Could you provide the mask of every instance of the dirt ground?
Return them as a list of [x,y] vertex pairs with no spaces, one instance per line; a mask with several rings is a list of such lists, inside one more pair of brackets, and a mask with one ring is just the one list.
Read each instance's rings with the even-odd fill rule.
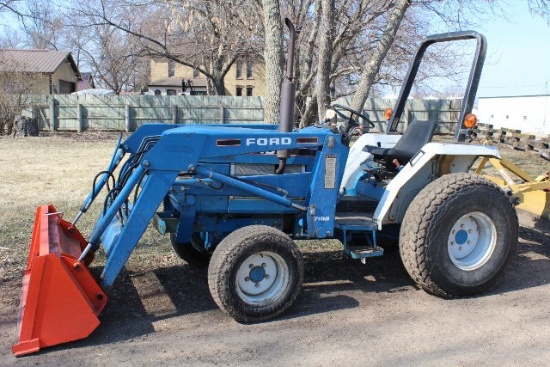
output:
[[365,266],[355,261],[343,260],[338,252],[320,249],[305,253],[306,276],[302,293],[294,307],[281,317],[270,322],[252,325],[240,325],[217,309],[208,291],[206,271],[194,269],[183,263],[140,272],[125,271],[113,288],[108,305],[101,316],[102,325],[87,339],[47,349],[40,353],[17,359],[11,355],[10,346],[14,340],[20,281],[14,280],[0,285],[2,300],[0,306],[0,365],[29,366],[88,366],[109,364],[119,366],[174,365],[281,365],[310,366],[314,365],[433,366],[550,366],[550,236],[541,236],[523,228],[518,255],[502,283],[487,294],[471,298],[452,300],[439,299],[415,288],[400,262],[398,251],[389,250],[385,257],[369,260]]
[[[205,270],[191,267],[174,255],[167,240],[154,237],[135,251],[125,269],[109,292],[109,302],[100,317],[102,324],[91,336],[83,340],[45,349],[40,353],[20,358],[12,357],[11,346],[15,338],[21,279],[8,269],[22,266],[21,255],[10,250],[5,239],[0,240],[1,267],[5,268],[0,279],[0,366],[75,366],[223,365],[348,366],[550,366],[550,235],[521,227],[518,252],[503,281],[489,292],[475,297],[443,301],[416,288],[403,267],[395,247],[387,248],[385,256],[368,260],[366,265],[342,258],[338,245],[330,242],[300,243],[305,263],[305,280],[302,292],[294,306],[282,316],[269,322],[242,326],[219,310],[209,294]],[[23,248],[31,230],[10,230],[7,219],[0,222],[1,235]],[[17,210],[4,207],[2,216],[18,215]],[[92,270],[100,271],[101,261]],[[61,150],[66,141],[55,148]],[[85,182],[94,174],[88,173]],[[2,161],[3,169],[9,163]]]

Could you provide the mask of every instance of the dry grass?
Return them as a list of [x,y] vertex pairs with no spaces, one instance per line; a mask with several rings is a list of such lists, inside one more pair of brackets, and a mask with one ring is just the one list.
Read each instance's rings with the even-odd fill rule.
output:
[[[5,137],[0,138],[0,205],[3,209],[0,214],[0,282],[19,277],[25,263],[32,230],[36,206],[54,202],[58,210],[65,212],[65,217],[71,220],[75,217],[82,202],[90,191],[93,177],[108,164],[118,136],[114,133],[88,134],[60,134],[53,136],[45,136],[13,139]],[[179,260],[172,254],[168,240],[149,229],[131,258],[130,265],[137,271],[153,268],[159,263],[177,264]],[[500,152],[532,174],[537,175],[550,169],[550,163],[537,155],[515,151],[511,149],[503,147]],[[89,235],[97,217],[103,199],[99,198],[91,212],[82,219],[78,226],[85,236]],[[150,247],[156,247],[153,252]]]
[[[76,216],[83,201],[91,190],[93,178],[100,171],[105,169],[111,158],[119,133],[86,133],[84,134],[61,134],[13,139],[6,137],[0,137],[0,204],[3,209],[0,213],[0,282],[20,277],[25,265],[37,206],[53,203],[59,211],[64,212],[64,217],[72,221]],[[154,268],[159,262],[176,264],[179,260],[172,253],[168,239],[159,235],[156,231],[149,229],[141,240],[140,245],[132,255],[130,263],[138,268]],[[78,222],[78,227],[85,237],[89,236],[100,212],[104,197],[98,197],[91,210]],[[99,255],[96,264],[103,264],[103,258]],[[156,247],[155,251],[150,251],[151,246]]]

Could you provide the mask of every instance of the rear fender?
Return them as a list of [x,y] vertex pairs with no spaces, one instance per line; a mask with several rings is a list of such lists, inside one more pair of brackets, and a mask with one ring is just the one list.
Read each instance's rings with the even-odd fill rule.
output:
[[386,187],[374,214],[374,219],[377,223],[380,231],[384,224],[400,224],[411,202],[422,189],[431,182],[446,174],[468,172],[478,157],[492,157],[500,159],[501,157],[496,147],[453,143],[428,143],[423,147]]

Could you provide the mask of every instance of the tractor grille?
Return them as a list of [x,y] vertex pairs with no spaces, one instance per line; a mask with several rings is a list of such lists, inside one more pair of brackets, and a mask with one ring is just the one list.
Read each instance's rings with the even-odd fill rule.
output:
[[[240,176],[263,175],[267,175],[274,174],[276,166],[271,164],[231,164],[231,176]],[[288,165],[285,169],[285,173],[301,173],[305,172],[305,165]]]

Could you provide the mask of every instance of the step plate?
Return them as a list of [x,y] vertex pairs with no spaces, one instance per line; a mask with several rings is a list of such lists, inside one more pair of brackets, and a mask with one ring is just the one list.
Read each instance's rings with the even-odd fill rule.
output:
[[347,230],[377,231],[377,224],[373,221],[371,216],[367,215],[356,213],[343,212],[345,213],[337,213],[335,219],[335,227],[340,229]]
[[362,259],[372,257],[382,256],[384,252],[383,248],[379,247],[373,248],[373,247],[357,249],[350,249],[349,254],[353,259]]

